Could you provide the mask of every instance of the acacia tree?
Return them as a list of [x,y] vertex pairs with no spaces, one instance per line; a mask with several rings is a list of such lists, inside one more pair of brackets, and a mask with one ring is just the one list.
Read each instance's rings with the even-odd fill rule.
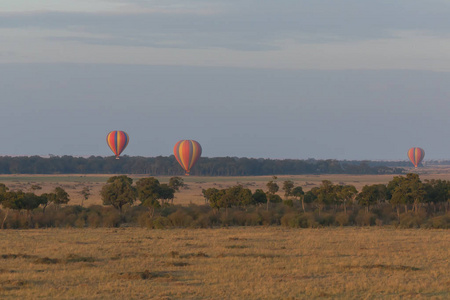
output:
[[183,178],[176,176],[174,177],[172,177],[169,179],[168,186],[176,191],[179,191],[179,189],[185,186]]
[[366,210],[366,212],[369,212],[370,206],[376,203],[377,203],[377,195],[378,189],[377,191],[376,185],[365,185],[357,196],[357,200],[359,205],[365,206]]
[[423,185],[425,193],[425,197],[424,201],[427,203],[432,205],[434,213],[436,213],[436,205],[439,203],[446,203],[450,198],[450,181],[438,179],[432,179],[430,180],[425,180],[425,183]]
[[425,196],[426,192],[424,187],[417,174],[412,173],[408,173],[405,177],[401,176],[397,176],[393,178],[393,180],[389,182],[387,188],[387,192],[391,197],[390,202],[397,207],[397,214],[399,218],[399,205],[402,204],[405,206],[405,213],[409,212],[408,211],[408,204],[414,204],[414,210],[417,214],[419,204],[423,203]]
[[90,187],[86,186],[85,186],[80,193],[81,193],[82,197],[83,197],[82,200],[81,206],[85,205],[84,204],[84,201],[88,200],[89,196],[91,195],[90,192]]
[[159,198],[161,201],[163,205],[169,201],[173,202],[175,191],[175,189],[171,187],[167,184],[160,184],[159,191]]
[[4,228],[4,224],[8,215],[10,209],[19,210],[17,211],[26,210],[27,212],[27,217],[29,226],[32,226],[32,220],[31,211],[35,209],[47,201],[44,196],[38,196],[33,193],[25,193],[20,190],[16,192],[12,191],[13,192],[5,192],[2,196],[2,206],[6,209],[6,213],[4,218],[2,222],[2,229]]
[[357,189],[352,185],[346,185],[342,186],[336,186],[336,194],[338,202],[342,203],[343,205],[345,215],[347,213],[347,209],[346,208],[348,203],[349,203],[355,198],[358,193]]
[[267,189],[268,189],[267,194],[267,205],[266,209],[268,212],[269,208],[269,204],[271,201],[272,200],[279,200],[274,198],[275,195],[277,191],[278,193],[279,188],[278,184],[274,181],[278,178],[275,176],[272,177],[273,180],[269,181],[266,185]]
[[225,190],[224,189],[208,188],[207,190],[203,189],[202,192],[205,198],[210,204],[210,205],[213,209],[217,209],[217,211],[219,211],[221,207],[220,205],[221,203],[220,201],[222,196],[225,194]]
[[48,201],[53,203],[56,207],[58,207],[62,204],[66,204],[70,201],[69,196],[69,195],[64,189],[60,187],[56,187],[53,191],[52,193],[48,194]]
[[305,194],[301,186],[298,186],[292,189],[292,195],[300,200],[301,200],[301,204],[302,206],[303,212],[305,212],[304,197]]
[[254,204],[259,205],[268,201],[266,193],[261,189],[256,189],[254,193],[252,194],[253,202]]
[[[152,177],[142,178],[136,182],[136,188],[138,197],[142,204],[144,206],[148,207],[151,218],[152,217],[155,209],[160,207],[170,200],[173,200],[175,191],[175,189],[171,187],[167,184],[161,184],[156,178]],[[161,200],[161,203],[158,201]]]
[[294,186],[294,182],[291,180],[287,180],[283,182],[283,186],[282,188],[285,193],[284,194],[287,201],[288,197],[292,195],[292,193]]
[[322,209],[327,205],[331,204],[335,201],[336,197],[336,195],[334,187],[332,182],[328,180],[323,180],[321,184],[318,188],[314,188],[310,191],[314,194],[315,198],[314,200],[318,208],[319,214],[320,216]]
[[104,205],[111,205],[119,210],[120,214],[122,214],[122,207],[126,204],[132,205],[136,199],[136,189],[132,186],[133,180],[125,175],[115,176],[109,178],[106,185],[102,187],[101,194],[100,192]]

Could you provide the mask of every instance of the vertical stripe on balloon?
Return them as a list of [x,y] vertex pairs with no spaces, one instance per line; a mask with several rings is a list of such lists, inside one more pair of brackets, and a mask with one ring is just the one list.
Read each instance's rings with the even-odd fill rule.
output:
[[189,175],[190,170],[194,165],[198,159],[201,155],[201,147],[199,143],[195,141],[191,140],[181,140],[175,144],[174,149],[174,154],[178,162],[186,172],[187,175]]
[[129,138],[128,134],[122,131],[111,131],[107,136],[107,143],[110,148],[116,156],[117,158],[127,146],[129,142]]
[[412,147],[414,148],[410,148],[407,153],[408,157],[415,167],[416,167],[420,164],[424,157],[425,153],[423,149],[418,147]]

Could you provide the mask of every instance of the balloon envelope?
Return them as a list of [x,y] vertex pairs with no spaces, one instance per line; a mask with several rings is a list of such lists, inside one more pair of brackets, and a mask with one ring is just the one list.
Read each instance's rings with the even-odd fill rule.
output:
[[410,160],[416,168],[420,164],[424,157],[425,153],[423,149],[418,147],[414,147],[409,149],[407,155]]
[[202,149],[199,143],[193,140],[181,140],[175,144],[174,149],[174,154],[177,160],[182,167],[186,172],[188,176],[191,169],[200,157],[202,152]]
[[129,142],[129,138],[128,134],[123,131],[111,131],[107,136],[107,143],[108,145],[115,155],[117,160],[122,152],[127,146]]

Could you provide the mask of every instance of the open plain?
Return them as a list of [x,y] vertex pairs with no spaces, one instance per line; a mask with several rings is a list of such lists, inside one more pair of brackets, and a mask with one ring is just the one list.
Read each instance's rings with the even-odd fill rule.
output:
[[[394,299],[415,298],[450,299],[450,234],[449,230],[397,229],[388,226],[343,228],[299,229],[267,226],[203,229],[185,229],[151,230],[137,227],[115,228],[85,228],[13,230],[0,230],[0,299],[106,299],[299,299],[322,298],[345,299]],[[83,205],[101,204],[100,189],[111,175],[1,175],[0,180],[12,190],[32,191],[32,185],[39,185],[42,189],[33,191],[37,194],[47,192],[60,185],[71,195],[69,205],[82,204],[81,190],[88,186],[92,193]],[[190,177],[183,178],[187,186],[176,194],[174,204],[205,203],[200,190],[212,187],[225,188],[239,183],[251,189],[263,189],[272,176],[246,177]],[[359,191],[364,184],[387,183],[395,175],[300,175],[296,176],[278,176],[279,185],[285,180],[290,180],[308,190],[325,180],[354,185]],[[446,169],[421,169],[420,179],[450,179],[450,172]],[[157,177],[162,182],[167,182],[170,177]],[[135,180],[146,176],[129,175]]]
[[446,299],[450,298],[450,234],[448,230],[405,230],[368,228],[286,229],[279,227],[153,230],[137,228],[90,229],[1,230],[0,261],[0,295],[2,299],[14,298],[27,299],[45,298],[60,299],[298,299],[322,298],[345,299],[394,299],[417,298]]

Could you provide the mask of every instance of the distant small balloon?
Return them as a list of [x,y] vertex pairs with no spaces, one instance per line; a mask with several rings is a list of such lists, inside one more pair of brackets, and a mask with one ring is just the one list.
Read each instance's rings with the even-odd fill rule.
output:
[[200,157],[202,152],[202,148],[198,142],[193,140],[181,140],[175,144],[174,149],[174,154],[177,160],[182,167],[186,171],[186,175],[189,175],[191,169]]
[[107,143],[111,150],[112,150],[116,157],[116,159],[119,159],[119,156],[127,146],[129,142],[129,138],[128,134],[123,131],[111,131],[107,136]]
[[423,149],[418,147],[412,147],[414,148],[410,148],[407,153],[408,157],[415,167],[417,168],[419,164],[420,164],[424,157],[425,153]]

